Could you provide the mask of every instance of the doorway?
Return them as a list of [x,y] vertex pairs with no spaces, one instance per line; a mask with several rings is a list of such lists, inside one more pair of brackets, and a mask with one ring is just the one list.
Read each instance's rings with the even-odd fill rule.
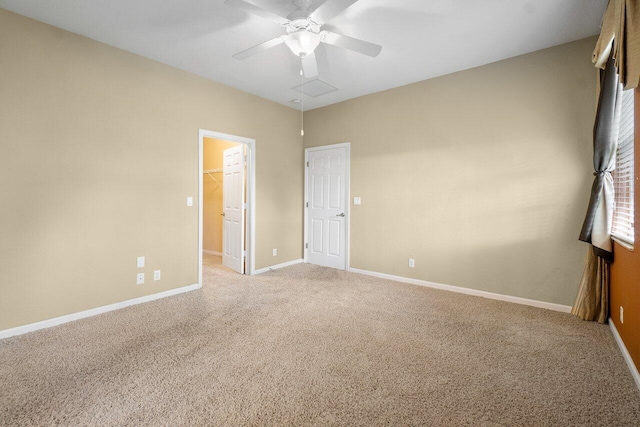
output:
[[304,227],[305,239],[304,253],[306,262],[313,264],[344,270],[349,268],[349,203],[350,143],[344,143],[305,149],[305,223]]
[[[240,273],[252,275],[255,270],[255,140],[238,136],[200,129],[199,136],[199,241],[198,274],[199,282],[202,286],[203,253],[218,256],[226,260],[226,266]],[[225,165],[225,153],[227,159],[234,159],[235,165]],[[224,204],[234,204],[231,212]],[[231,200],[225,196],[235,195]],[[242,182],[237,181],[240,175]],[[225,223],[226,218],[231,219]]]

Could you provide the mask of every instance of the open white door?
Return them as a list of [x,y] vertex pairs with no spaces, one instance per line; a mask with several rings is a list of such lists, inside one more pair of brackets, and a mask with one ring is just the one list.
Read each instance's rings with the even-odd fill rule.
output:
[[307,235],[308,239],[307,258],[308,263],[340,269],[346,269],[347,257],[347,242],[346,229],[347,225],[348,181],[348,150],[346,146],[332,148],[321,148],[307,149],[307,198],[308,202],[307,217]]
[[238,146],[225,150],[223,156],[223,173],[224,177],[223,188],[223,265],[244,275],[244,234],[245,212],[244,208],[245,192],[245,145]]

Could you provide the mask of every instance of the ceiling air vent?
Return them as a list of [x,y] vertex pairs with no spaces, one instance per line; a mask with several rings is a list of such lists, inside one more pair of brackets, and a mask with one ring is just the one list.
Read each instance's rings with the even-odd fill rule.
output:
[[305,83],[294,87],[292,89],[309,96],[314,97],[314,98],[337,90],[337,88],[323,81],[318,79],[313,80]]

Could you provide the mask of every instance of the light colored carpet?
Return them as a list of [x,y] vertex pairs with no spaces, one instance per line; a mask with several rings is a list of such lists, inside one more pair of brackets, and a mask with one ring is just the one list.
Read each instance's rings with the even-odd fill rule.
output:
[[215,267],[218,258],[205,255],[205,287],[201,290],[0,341],[0,426],[93,425],[321,425],[618,426],[640,426],[640,395],[607,326],[581,321],[567,314],[397,283],[309,265],[298,265],[250,278]]

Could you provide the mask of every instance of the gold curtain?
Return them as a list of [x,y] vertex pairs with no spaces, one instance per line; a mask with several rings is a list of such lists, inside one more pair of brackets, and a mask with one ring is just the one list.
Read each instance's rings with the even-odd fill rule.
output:
[[619,125],[620,102],[622,89],[615,67],[614,60],[610,57],[604,70],[599,72],[600,76],[597,96],[598,100],[593,136],[594,167],[595,175],[586,216],[579,239],[590,244],[578,294],[570,312],[584,320],[606,322],[608,318],[609,292],[609,264],[613,257],[610,233],[613,210],[613,182],[610,172],[614,169],[617,146],[617,132]]
[[575,315],[583,320],[592,321],[597,321],[602,324],[606,323],[608,318],[609,292],[609,271],[610,265],[608,261],[596,255],[594,247],[590,246],[585,263],[585,267],[576,300],[570,314]]
[[594,50],[592,60],[596,67],[604,69],[612,49],[621,82],[625,90],[638,87],[640,78],[640,9],[639,0],[610,0],[602,20],[601,33]]

